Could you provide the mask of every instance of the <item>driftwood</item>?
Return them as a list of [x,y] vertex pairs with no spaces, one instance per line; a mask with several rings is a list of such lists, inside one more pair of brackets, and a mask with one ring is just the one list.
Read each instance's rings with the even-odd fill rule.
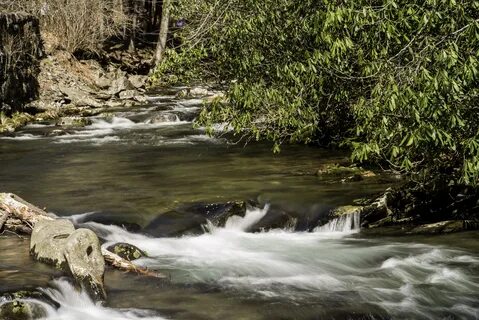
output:
[[[6,230],[9,230],[18,233],[31,234],[34,226],[39,220],[52,220],[58,218],[56,215],[47,212],[31,204],[14,194],[10,193],[0,193],[0,231],[3,224],[4,224]],[[116,268],[126,271],[159,278],[166,278],[165,275],[137,266],[131,262],[107,250],[102,248],[102,254],[106,262]],[[6,219],[5,220],[2,225],[2,219]]]
[[10,215],[8,212],[1,209],[0,210],[0,232],[2,232],[2,230]]

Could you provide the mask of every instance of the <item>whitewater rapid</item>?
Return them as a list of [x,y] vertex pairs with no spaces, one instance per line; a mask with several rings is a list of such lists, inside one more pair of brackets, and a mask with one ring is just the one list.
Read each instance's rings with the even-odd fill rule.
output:
[[479,279],[471,270],[479,268],[479,258],[460,251],[422,244],[400,243],[362,238],[354,235],[359,231],[359,215],[343,216],[311,232],[296,232],[280,229],[256,233],[245,232],[267,214],[268,206],[262,209],[258,208],[247,211],[244,217],[234,216],[229,218],[224,227],[208,224],[203,235],[172,238],[153,238],[128,232],[116,226],[107,226],[92,222],[84,223],[99,232],[107,241],[106,246],[118,242],[128,242],[147,252],[149,257],[137,261],[143,266],[170,274],[174,283],[183,284],[197,283],[215,286],[242,296],[258,299],[274,299],[294,303],[309,303],[334,298],[339,305],[360,306],[368,304],[386,311],[392,318],[439,319],[443,315],[453,315],[460,319],[473,319],[479,315],[478,303]]

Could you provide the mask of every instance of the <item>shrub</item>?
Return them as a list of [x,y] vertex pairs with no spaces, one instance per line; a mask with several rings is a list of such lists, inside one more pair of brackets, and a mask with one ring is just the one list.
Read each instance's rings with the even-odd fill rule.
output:
[[[214,122],[228,122],[241,134],[246,133],[257,139],[267,138],[274,142],[276,152],[281,143],[342,141],[353,149],[353,158],[359,161],[376,161],[389,164],[393,169],[407,172],[421,178],[444,176],[456,183],[477,184],[479,180],[479,126],[476,119],[478,109],[479,1],[433,0],[349,0],[345,1],[241,0],[222,1],[212,0],[195,1],[181,0],[179,6],[190,26],[179,31],[185,48],[193,48],[198,44],[206,48],[208,60],[215,62],[217,77],[232,82],[228,92],[229,104],[216,104],[203,110],[198,123],[212,127]],[[187,11],[189,5],[198,12]],[[169,68],[174,71],[174,63]]]
[[124,14],[123,9],[122,0],[19,0],[7,1],[0,2],[0,9],[11,11],[26,11],[40,18],[42,34],[47,45],[54,49],[61,48],[73,53],[80,51],[93,52],[98,52],[101,48],[105,40],[118,34],[121,30],[128,22],[128,17]]

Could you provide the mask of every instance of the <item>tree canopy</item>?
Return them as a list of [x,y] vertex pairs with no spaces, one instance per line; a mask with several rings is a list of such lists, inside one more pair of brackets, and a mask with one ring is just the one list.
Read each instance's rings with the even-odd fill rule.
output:
[[289,0],[180,0],[174,9],[173,17],[187,22],[185,27],[176,29],[173,36],[180,45],[170,51],[155,75],[156,79],[182,82],[208,78],[228,85],[228,103],[216,102],[203,110],[197,122],[212,129],[215,122],[227,122],[239,133],[273,141],[276,152],[282,143],[339,143],[350,146],[354,160],[384,162],[396,170],[410,173],[420,178],[443,177],[453,182],[476,185],[479,181],[479,127],[477,119],[479,108],[479,1],[433,0],[348,0],[344,1],[316,0],[297,1]]

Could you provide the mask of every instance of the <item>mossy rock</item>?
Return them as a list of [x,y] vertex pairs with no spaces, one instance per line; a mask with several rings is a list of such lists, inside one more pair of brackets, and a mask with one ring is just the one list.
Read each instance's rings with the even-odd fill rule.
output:
[[345,205],[347,206],[341,206],[334,209],[330,211],[330,217],[333,218],[339,217],[343,215],[347,215],[357,213],[355,212],[361,211],[363,207],[361,206],[349,205]]
[[90,119],[82,117],[61,117],[56,123],[57,126],[62,126],[81,127],[86,126],[92,124],[92,122]]
[[109,246],[107,249],[112,252],[116,254],[124,259],[131,261],[147,256],[145,252],[133,245],[126,243],[116,243],[116,244]]
[[42,318],[46,317],[46,311],[38,304],[32,302],[15,299],[0,305],[0,319],[5,320],[30,320],[35,319]]
[[3,112],[1,113],[0,114],[0,133],[7,132],[14,132],[16,129],[24,126],[30,122],[32,122],[35,118],[31,115],[26,113],[19,113],[21,112],[14,113],[11,117],[7,117]]
[[460,220],[447,220],[449,221],[444,221],[433,223],[428,224],[424,224],[414,228],[410,233],[419,234],[430,234],[445,233],[449,233],[458,232],[466,230],[464,221]]
[[325,164],[320,167],[316,172],[316,176],[329,178],[336,179],[341,179],[341,182],[345,183],[350,182],[356,182],[364,180],[364,178],[368,178],[376,176],[375,173],[369,170],[366,170],[360,167],[352,166],[344,166],[334,163],[336,164]]

